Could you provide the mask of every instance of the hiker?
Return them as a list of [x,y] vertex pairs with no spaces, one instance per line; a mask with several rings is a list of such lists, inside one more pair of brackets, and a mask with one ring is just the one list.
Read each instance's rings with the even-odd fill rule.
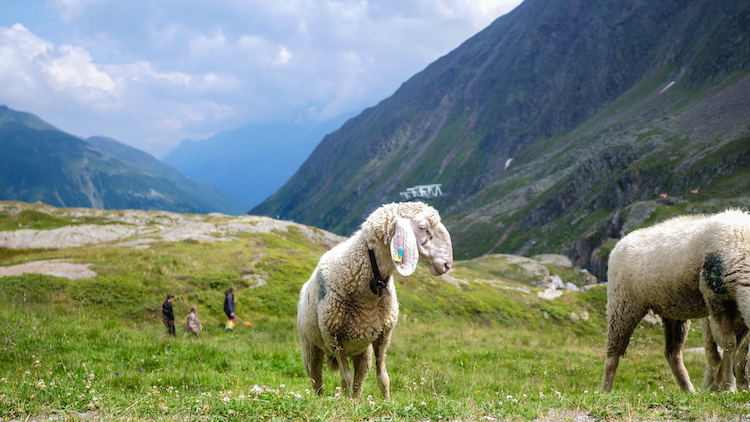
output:
[[224,311],[227,316],[228,320],[226,325],[226,329],[233,329],[235,324],[235,305],[236,301],[234,295],[236,291],[236,287],[231,286],[229,290],[225,292]]
[[176,333],[174,323],[174,317],[172,303],[174,299],[174,294],[170,293],[167,296],[167,298],[162,307],[162,313],[163,321],[166,326],[168,330],[168,335],[176,337]]
[[197,307],[198,306],[194,305],[190,307],[190,311],[187,317],[187,323],[184,330],[188,333],[191,333],[197,337],[199,337],[202,327],[199,322],[197,314]]

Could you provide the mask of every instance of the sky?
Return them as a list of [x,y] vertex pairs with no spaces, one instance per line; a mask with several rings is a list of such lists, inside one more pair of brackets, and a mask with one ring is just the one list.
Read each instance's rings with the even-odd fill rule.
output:
[[64,131],[83,138],[96,135],[110,137],[161,158],[185,139],[202,140],[216,133],[255,123],[270,123],[297,120],[324,120],[372,106],[393,94],[402,83],[518,5],[520,0],[71,0],[0,0],[0,104],[16,110],[33,113]]

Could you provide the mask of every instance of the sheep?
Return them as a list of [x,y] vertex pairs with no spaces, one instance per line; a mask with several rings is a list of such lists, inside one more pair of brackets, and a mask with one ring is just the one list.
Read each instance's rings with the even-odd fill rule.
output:
[[[322,366],[325,355],[330,370],[339,370],[341,387],[345,396],[361,397],[363,382],[371,366],[373,353],[375,355],[378,385],[385,399],[389,399],[389,379],[386,369],[385,358],[398,317],[398,304],[395,287],[391,281],[394,271],[406,277],[414,272],[419,261],[426,265],[432,275],[439,276],[450,270],[453,261],[451,238],[435,209],[421,202],[405,202],[384,205],[374,211],[351,237],[324,254],[320,259],[310,278],[301,289],[297,312],[298,330],[304,368],[317,394],[323,396]],[[352,359],[354,374],[353,380],[349,367],[348,358]]]
[[730,210],[713,215],[700,215],[676,217],[650,227],[634,231],[618,242],[609,257],[607,318],[608,322],[604,376],[602,386],[603,391],[611,391],[620,357],[625,353],[630,338],[635,328],[649,309],[660,315],[664,322],[666,344],[665,355],[680,387],[691,392],[695,391],[683,362],[682,351],[692,318],[701,318],[711,315],[715,323],[717,344],[731,354],[738,342],[734,330],[734,321],[741,316],[748,326],[750,312],[750,215],[742,211]]
[[748,385],[747,375],[750,371],[748,359],[748,349],[750,345],[750,332],[740,317],[734,321],[737,344],[734,353],[725,353],[718,347],[713,334],[718,330],[711,316],[702,320],[704,346],[707,362],[704,374],[703,389],[708,390],[718,391],[726,389],[733,392],[739,389],[747,389]]

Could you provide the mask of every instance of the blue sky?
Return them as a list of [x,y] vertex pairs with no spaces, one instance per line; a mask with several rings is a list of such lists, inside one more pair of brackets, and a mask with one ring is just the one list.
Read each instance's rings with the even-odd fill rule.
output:
[[184,138],[202,140],[218,132],[250,124],[303,119],[325,120],[347,112],[362,110],[390,96],[404,81],[518,5],[520,0],[206,0],[0,0],[0,105],[36,114],[65,131],[81,137],[96,135],[109,136],[162,158]]

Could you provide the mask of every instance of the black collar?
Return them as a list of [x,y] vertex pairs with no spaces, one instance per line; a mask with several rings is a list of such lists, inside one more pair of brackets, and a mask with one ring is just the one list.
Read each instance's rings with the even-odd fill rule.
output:
[[379,271],[376,260],[374,252],[372,249],[368,249],[369,256],[374,275],[374,278],[370,282],[370,288],[372,292],[380,297],[388,296],[389,292],[387,288],[388,279],[383,279]]

